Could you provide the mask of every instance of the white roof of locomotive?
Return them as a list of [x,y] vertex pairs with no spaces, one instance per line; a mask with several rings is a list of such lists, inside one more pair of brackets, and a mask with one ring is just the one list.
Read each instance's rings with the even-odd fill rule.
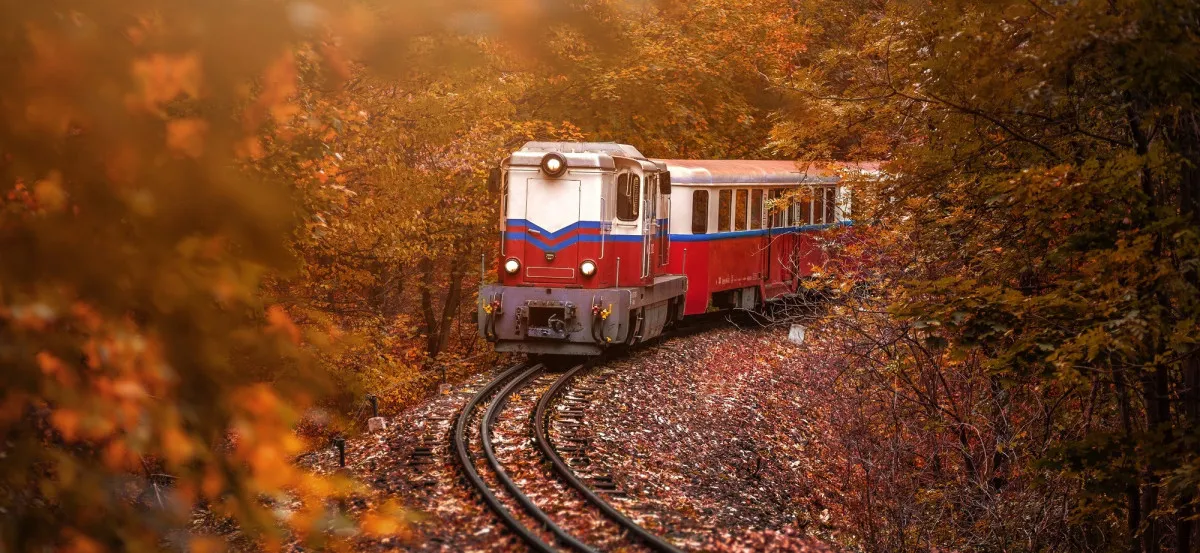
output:
[[553,152],[565,154],[576,153],[601,153],[613,156],[645,160],[646,158],[634,147],[630,145],[608,142],[541,142],[533,141],[525,144],[518,153],[523,152],[538,152],[543,154]]
[[661,170],[661,164],[649,160],[634,147],[625,144],[598,142],[535,142],[527,142],[521,149],[513,153],[507,161],[509,166],[538,166],[547,153],[558,153],[566,157],[569,167],[576,169],[613,169],[617,166],[613,158],[625,158],[641,164],[644,170],[653,170],[657,164]]

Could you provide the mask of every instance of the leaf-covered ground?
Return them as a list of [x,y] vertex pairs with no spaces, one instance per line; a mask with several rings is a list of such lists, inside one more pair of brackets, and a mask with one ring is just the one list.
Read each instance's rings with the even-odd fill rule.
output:
[[[577,379],[571,387],[594,387],[597,391],[585,407],[581,432],[589,437],[588,454],[593,472],[610,475],[623,495],[610,497],[612,504],[645,526],[686,550],[727,551],[829,551],[834,527],[823,504],[828,487],[814,456],[814,422],[821,415],[811,392],[825,378],[796,361],[812,354],[787,342],[786,331],[729,328],[673,339],[609,363]],[[452,421],[471,394],[494,376],[484,373],[389,421],[387,432],[348,440],[346,469],[371,486],[371,493],[347,507],[359,513],[397,499],[411,511],[411,524],[394,537],[359,537],[362,550],[475,551],[522,550],[526,549],[491,513],[462,479],[449,442]],[[603,550],[622,550],[622,542],[594,511],[555,479],[527,435],[532,405],[555,377],[542,376],[510,401],[494,430],[497,454],[512,478],[561,525]],[[320,472],[337,470],[336,452],[329,448],[304,460]],[[476,464],[494,486],[481,459]],[[560,430],[552,426],[552,439]]]
[[708,550],[822,549],[805,536],[824,536],[831,528],[823,502],[823,490],[812,450],[816,406],[808,402],[810,386],[815,383],[809,369],[796,365],[797,348],[786,341],[786,331],[730,328],[675,340],[611,365],[614,373],[605,381],[587,422],[594,432],[595,458],[604,464],[620,487],[629,493],[639,515],[651,518],[684,548]]

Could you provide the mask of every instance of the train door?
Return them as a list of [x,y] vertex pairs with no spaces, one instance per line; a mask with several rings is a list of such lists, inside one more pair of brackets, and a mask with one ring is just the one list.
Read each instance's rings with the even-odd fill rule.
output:
[[656,174],[647,174],[645,180],[645,187],[642,232],[643,236],[642,279],[649,278],[654,262],[654,247],[658,225],[657,216],[657,207],[658,199],[657,188],[658,178]]
[[561,282],[574,280],[580,262],[576,237],[568,236],[577,229],[580,220],[581,196],[581,181],[560,179],[551,180],[532,178],[527,183],[526,197],[525,230],[527,238],[524,242],[525,278],[530,281]]
[[770,240],[769,232],[764,231],[765,222],[764,217],[764,189],[750,189],[750,229],[759,233],[759,255],[761,260],[759,270],[760,280],[765,281],[769,279],[771,261]]
[[660,202],[661,216],[658,220],[662,223],[658,229],[658,248],[659,265],[664,266],[668,264],[670,260],[669,254],[670,242],[670,223],[669,219],[671,212],[671,197],[669,185],[664,186],[663,181],[665,179],[669,180],[669,173],[661,173],[658,177],[658,184],[657,189],[659,194]]
[[797,192],[792,191],[791,195],[785,192],[782,196],[785,200],[781,215],[781,221],[786,238],[784,242],[785,247],[778,256],[781,261],[781,280],[790,285],[795,282],[796,274],[796,268],[798,264],[798,253],[800,245],[800,233],[794,228],[797,223],[795,216],[796,211],[794,205]]

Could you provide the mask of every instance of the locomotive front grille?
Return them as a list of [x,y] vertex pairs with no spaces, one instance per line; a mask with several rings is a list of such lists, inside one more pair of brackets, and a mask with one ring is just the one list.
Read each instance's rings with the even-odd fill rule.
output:
[[580,330],[581,326],[576,319],[576,308],[573,302],[542,300],[531,300],[518,309],[518,319],[524,324],[526,336],[532,338],[567,339],[570,333]]

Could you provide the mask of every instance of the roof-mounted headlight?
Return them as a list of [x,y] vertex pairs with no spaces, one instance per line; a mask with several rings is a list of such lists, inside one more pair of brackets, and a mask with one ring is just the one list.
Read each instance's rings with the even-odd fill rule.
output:
[[556,153],[549,153],[542,158],[541,165],[541,170],[551,177],[559,177],[566,173],[567,167],[567,160],[562,154]]

